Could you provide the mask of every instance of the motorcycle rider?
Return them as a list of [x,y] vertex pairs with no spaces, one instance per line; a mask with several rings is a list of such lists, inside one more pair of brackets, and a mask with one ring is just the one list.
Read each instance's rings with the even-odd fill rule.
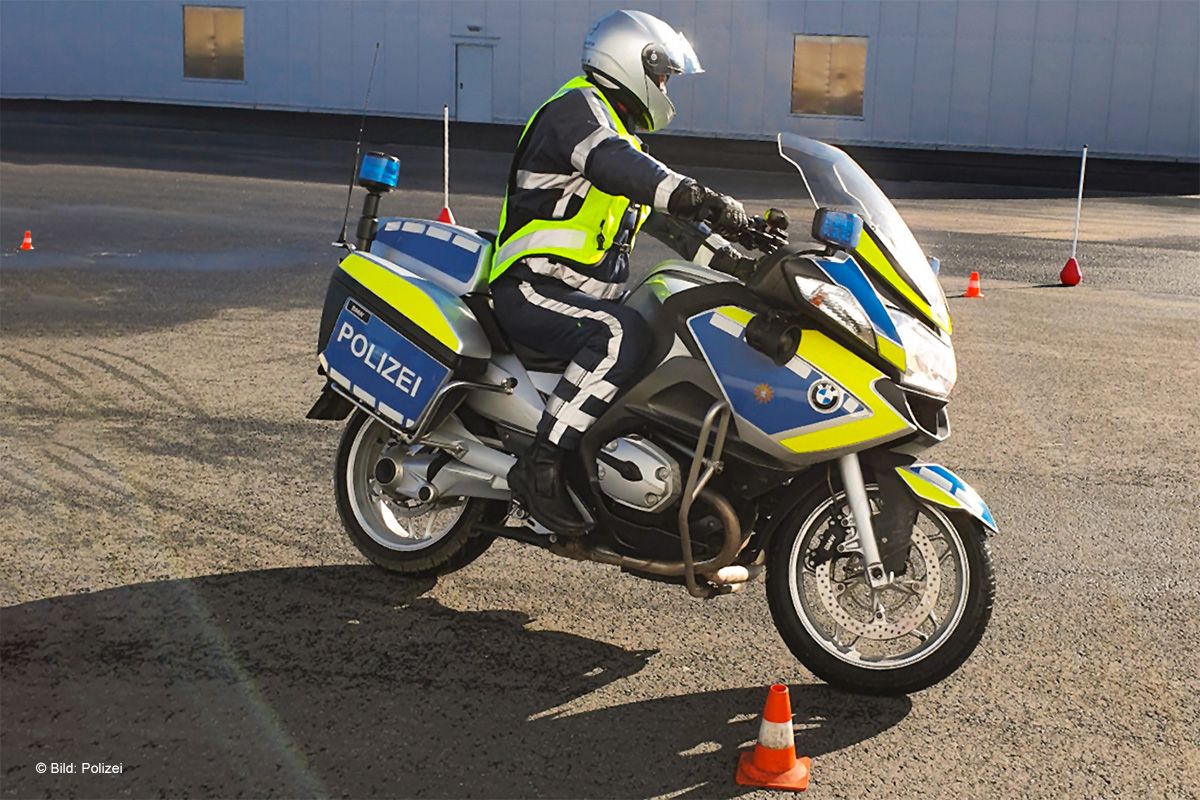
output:
[[[718,234],[742,231],[749,223],[742,204],[674,171],[646,153],[634,131],[661,131],[676,114],[666,88],[671,76],[703,71],[688,40],[660,19],[641,11],[615,11],[594,22],[583,43],[583,75],[571,79],[532,115],[522,134],[511,165],[490,279],[497,320],[511,341],[570,363],[549,400],[532,448],[520,457],[507,478],[514,493],[538,521],[562,534],[579,534],[585,523],[565,487],[563,459],[577,447],[580,436],[636,377],[652,337],[647,324],[635,310],[618,302],[629,273],[629,253],[642,226],[686,258],[738,275],[751,263]],[[714,231],[682,221],[707,221]]]

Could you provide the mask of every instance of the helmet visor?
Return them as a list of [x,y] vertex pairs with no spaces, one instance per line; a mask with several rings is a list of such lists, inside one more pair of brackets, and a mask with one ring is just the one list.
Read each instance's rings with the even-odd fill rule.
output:
[[696,74],[704,71],[688,39],[680,32],[672,31],[660,40],[647,46],[643,53],[643,63],[647,74],[656,78],[676,74]]

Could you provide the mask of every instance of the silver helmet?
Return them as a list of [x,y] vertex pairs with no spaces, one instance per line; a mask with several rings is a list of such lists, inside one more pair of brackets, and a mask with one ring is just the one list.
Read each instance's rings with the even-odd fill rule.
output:
[[692,47],[684,35],[653,15],[641,11],[621,10],[607,14],[592,25],[584,40],[582,62],[584,70],[602,85],[611,84],[608,88],[624,89],[639,108],[631,109],[643,116],[646,129],[652,132],[666,127],[675,116],[675,108],[666,91],[667,81],[672,74],[693,74],[704,72]]

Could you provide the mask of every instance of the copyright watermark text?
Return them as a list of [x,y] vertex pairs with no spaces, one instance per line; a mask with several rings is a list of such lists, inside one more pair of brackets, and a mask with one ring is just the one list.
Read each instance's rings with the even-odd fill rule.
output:
[[37,774],[89,774],[122,774],[124,769],[123,763],[88,762],[38,762],[35,767]]

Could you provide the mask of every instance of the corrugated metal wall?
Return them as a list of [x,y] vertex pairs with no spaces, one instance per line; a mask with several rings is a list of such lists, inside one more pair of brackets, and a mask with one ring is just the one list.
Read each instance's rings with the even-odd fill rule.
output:
[[[499,122],[520,122],[578,66],[580,42],[589,21],[614,7],[637,7],[661,16],[690,36],[708,73],[671,84],[680,113],[672,131],[760,138],[783,129],[846,143],[1030,152],[1069,152],[1087,142],[1097,154],[1200,159],[1200,4],[1194,0],[970,1],[841,0],[696,2],[609,2],[438,0],[226,0],[213,5],[245,5],[245,81],[235,84],[182,78],[182,3],[165,0],[0,0],[0,94],[6,97],[119,99],[353,112],[360,105],[375,40],[381,41],[380,71],[370,106],[378,113],[432,117],[454,99],[454,44],[477,42],[494,46],[493,106]],[[795,33],[869,36],[864,118],[801,117],[789,114],[792,39]]]

